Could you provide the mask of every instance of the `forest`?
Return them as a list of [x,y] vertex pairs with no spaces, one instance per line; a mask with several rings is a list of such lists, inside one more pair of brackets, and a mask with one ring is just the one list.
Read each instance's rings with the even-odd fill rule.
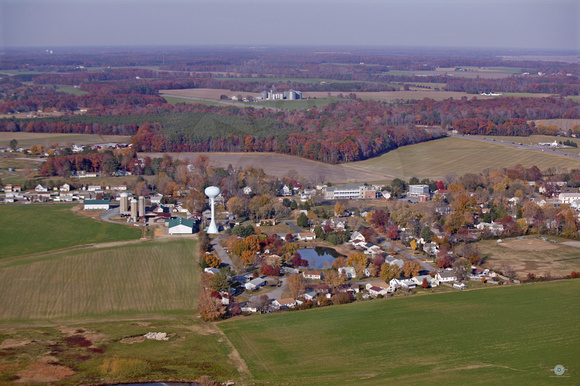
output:
[[[27,51],[7,52],[0,68],[0,114],[31,113],[60,113],[59,117],[18,118],[8,117],[0,119],[0,131],[134,135],[132,142],[138,151],[191,151],[278,152],[330,163],[347,162],[371,158],[398,147],[441,137],[451,128],[463,134],[508,135],[552,134],[571,135],[556,128],[536,127],[531,120],[557,118],[580,119],[580,103],[563,97],[579,93],[578,68],[565,62],[533,61],[504,61],[496,54],[483,51],[467,51],[451,60],[442,52],[393,51],[389,54],[380,54],[372,50],[322,54],[311,50],[277,50],[257,52],[225,49],[216,51],[175,49],[169,52],[112,51],[99,55],[88,49],[82,52],[71,50],[55,56]],[[347,97],[322,107],[299,110],[264,109],[184,103],[170,104],[158,94],[160,89],[207,88],[246,92],[258,92],[274,88],[280,91],[292,88],[307,91],[346,92]],[[477,96],[439,101],[428,99],[401,99],[391,103],[359,99],[355,92],[370,91],[397,91],[408,88],[407,82],[418,82],[420,87],[475,93],[493,91],[555,94],[550,97],[507,97],[479,100]],[[427,73],[442,66],[459,69],[463,66],[474,66],[468,71],[487,71],[487,66],[502,66],[509,69],[501,77],[461,77],[449,72]],[[59,86],[73,87],[74,92],[62,92]]]

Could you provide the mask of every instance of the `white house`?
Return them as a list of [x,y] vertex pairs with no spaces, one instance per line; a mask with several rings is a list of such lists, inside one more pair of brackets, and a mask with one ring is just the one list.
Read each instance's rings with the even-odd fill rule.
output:
[[40,184],[36,186],[35,189],[36,192],[48,192],[48,187],[47,187],[43,185]]
[[426,279],[429,285],[429,286],[434,287],[438,286],[438,281],[434,278],[429,275],[420,275],[412,278],[412,279],[416,284],[416,286],[422,286],[424,278],[425,279]]
[[265,285],[267,281],[261,278],[257,278],[248,282],[244,285],[247,290],[255,290]]
[[354,231],[351,236],[349,242],[364,242],[366,241],[364,235],[363,235],[358,231]]
[[220,272],[219,269],[212,267],[206,267],[204,270],[205,273],[216,274]]
[[304,233],[299,233],[297,234],[297,238],[302,241],[305,241],[312,240],[316,239],[316,234],[313,232],[302,232]]
[[570,192],[566,192],[564,193],[560,193],[558,196],[558,200],[563,204],[571,204],[573,201],[580,200],[580,193]]
[[319,293],[315,290],[307,290],[302,296],[303,299],[307,301],[313,300],[318,294]]
[[84,200],[84,210],[108,210],[110,207],[110,201],[108,200]]
[[439,282],[453,282],[457,281],[457,277],[456,273],[452,270],[446,270],[437,273],[436,277]]
[[303,277],[307,279],[316,280],[322,280],[323,276],[323,275],[322,271],[304,271],[303,273]]
[[387,256],[385,259],[385,263],[389,264],[390,265],[395,265],[401,269],[402,269],[404,262],[402,259],[396,259],[392,256]]
[[388,294],[389,294],[389,292],[390,291],[384,288],[373,286],[369,287],[367,290],[370,296],[375,297],[380,296],[378,295],[385,296]]
[[389,283],[392,288],[412,289],[417,287],[416,283],[411,278],[405,277],[398,277],[400,278],[395,278],[390,281]]
[[462,290],[467,289],[467,286],[463,283],[457,282],[456,281],[453,285],[454,288]]
[[277,308],[293,308],[300,302],[292,298],[284,298],[282,299],[273,300],[272,305]]
[[356,277],[356,271],[354,267],[340,267],[339,269],[338,267],[338,272],[339,276],[341,276],[346,275],[347,279],[357,278]]
[[427,185],[409,185],[409,190],[408,195],[411,196],[419,196],[425,194],[429,194],[429,186]]
[[60,188],[60,191],[63,192],[69,192],[71,190],[71,186],[67,183],[63,184]]

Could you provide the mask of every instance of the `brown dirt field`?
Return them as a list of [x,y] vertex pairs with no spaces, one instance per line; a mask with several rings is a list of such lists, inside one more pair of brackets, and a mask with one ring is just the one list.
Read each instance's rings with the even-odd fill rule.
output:
[[26,340],[6,339],[0,344],[0,349],[5,349],[10,348],[21,347],[31,343],[31,341],[27,339]]
[[338,183],[355,182],[378,182],[392,179],[395,177],[389,175],[362,171],[355,169],[345,165],[332,165],[304,159],[298,157],[274,153],[138,153],[138,157],[163,157],[164,154],[168,154],[172,157],[182,160],[188,159],[193,161],[200,155],[205,155],[209,157],[210,163],[213,167],[220,167],[227,168],[230,163],[236,169],[252,166],[263,169],[266,174],[273,175],[281,178],[287,175],[290,170],[296,170],[300,176],[311,180],[318,183],[323,182],[334,182]]
[[160,90],[159,93],[173,96],[182,97],[186,97],[219,100],[221,95],[226,95],[229,97],[240,95],[240,94],[244,96],[250,95],[254,97],[258,96],[261,94],[247,92],[233,91],[225,89],[215,89],[200,88],[196,89],[167,90]]
[[28,384],[37,383],[52,383],[61,381],[75,374],[73,370],[65,366],[51,364],[48,360],[41,360],[31,365],[27,369],[17,374],[20,378],[15,382]]
[[557,249],[558,245],[545,241],[538,240],[534,239],[525,239],[523,240],[512,240],[501,243],[497,245],[507,248],[517,250],[531,251],[548,250]]

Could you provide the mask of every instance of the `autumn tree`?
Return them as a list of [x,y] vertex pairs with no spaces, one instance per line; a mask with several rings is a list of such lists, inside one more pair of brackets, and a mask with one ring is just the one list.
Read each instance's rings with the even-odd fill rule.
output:
[[422,268],[419,262],[415,260],[410,260],[412,261],[405,261],[403,264],[403,273],[405,277],[410,277],[419,275],[419,274],[422,269]]
[[341,216],[343,215],[345,210],[346,210],[346,205],[345,203],[341,201],[337,201],[334,207],[334,210],[335,216]]
[[213,275],[212,284],[212,289],[219,292],[221,291],[225,291],[229,290],[230,286],[229,278],[228,277],[225,273],[220,272]]
[[391,281],[392,279],[400,277],[401,271],[398,266],[393,264],[393,265],[387,263],[383,263],[381,266],[379,277],[387,283]]
[[347,260],[343,257],[337,257],[333,262],[332,267],[337,270],[339,269],[337,268],[346,267],[347,265]]
[[452,265],[452,267],[459,281],[462,281],[467,279],[469,274],[471,273],[471,264],[468,259],[463,258],[456,260]]
[[200,294],[198,301],[198,311],[203,319],[206,321],[212,321],[217,320],[221,318],[225,315],[226,311],[226,306],[222,304],[221,299],[217,298],[211,296],[211,291],[205,290]]
[[334,270],[330,270],[327,272],[325,272],[324,277],[324,282],[329,285],[332,290],[332,292],[336,292],[336,291],[346,280],[346,275],[339,275],[338,271]]
[[217,256],[211,253],[205,253],[204,257],[206,264],[208,267],[219,268],[222,263],[222,260]]
[[298,274],[292,274],[288,277],[287,281],[291,295],[293,298],[297,298],[297,297],[305,292],[306,284],[304,279],[302,275]]

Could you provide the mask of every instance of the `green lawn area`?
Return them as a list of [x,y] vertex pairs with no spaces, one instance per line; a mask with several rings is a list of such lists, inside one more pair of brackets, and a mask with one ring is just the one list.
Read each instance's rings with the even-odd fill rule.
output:
[[574,169],[580,168],[580,160],[570,158],[562,155],[542,153],[541,151],[517,149],[508,145],[478,141],[467,139],[450,137],[413,145],[402,147],[378,157],[359,162],[349,163],[345,165],[366,171],[378,173],[406,179],[411,177],[439,179],[448,174],[454,173],[460,176],[466,173],[478,173],[487,168],[498,168],[511,167],[519,163],[528,168],[535,165],[543,171],[550,167]]
[[331,103],[341,100],[337,98],[317,98],[315,99],[289,100],[281,100],[265,101],[253,103],[248,103],[249,106],[253,106],[255,105],[294,110],[309,109],[313,107],[321,108],[326,106]]
[[200,290],[196,243],[192,238],[172,241],[151,241],[105,248],[83,249],[34,257],[0,260],[0,322],[51,320],[78,318],[84,319],[117,316],[133,318],[154,315],[193,315]]
[[170,104],[184,103],[197,104],[201,104],[215,106],[224,106],[224,104],[223,103],[215,102],[207,100],[197,100],[186,98],[182,98],[170,96],[163,96],[164,99]]
[[73,213],[71,205],[2,205],[0,209],[0,259],[71,247],[85,244],[138,239],[141,235],[141,230],[136,228],[123,225],[118,225],[101,222]]
[[[373,384],[418,384],[428,380],[435,384],[549,384],[556,382],[573,383],[578,376],[578,356],[580,312],[579,304],[580,280],[563,281],[465,291],[414,297],[401,297],[305,311],[264,315],[242,320],[229,321],[218,324],[240,353],[257,383],[296,385]],[[558,364],[568,369],[569,378],[555,380],[553,369]]]

